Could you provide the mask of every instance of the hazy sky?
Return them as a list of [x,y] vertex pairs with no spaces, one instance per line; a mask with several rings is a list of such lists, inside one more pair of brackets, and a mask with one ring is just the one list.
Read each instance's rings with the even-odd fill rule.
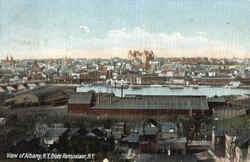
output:
[[250,0],[145,0],[11,0],[0,0],[0,58],[5,57],[9,54],[17,58],[37,58],[67,56],[76,57],[102,57],[121,56],[126,57],[128,49],[153,49],[158,56],[193,56],[230,57],[234,56],[243,57],[250,57]]

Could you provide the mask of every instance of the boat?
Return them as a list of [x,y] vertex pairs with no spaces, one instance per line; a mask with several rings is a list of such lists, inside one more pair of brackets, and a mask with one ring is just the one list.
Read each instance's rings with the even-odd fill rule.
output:
[[170,89],[184,89],[184,86],[179,86],[171,85],[167,87]]

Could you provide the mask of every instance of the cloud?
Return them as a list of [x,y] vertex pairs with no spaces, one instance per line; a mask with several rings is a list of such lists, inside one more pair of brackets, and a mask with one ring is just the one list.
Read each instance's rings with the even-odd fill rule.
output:
[[[33,50],[33,54],[27,47],[23,54],[16,50],[12,52],[19,52],[19,56],[24,58],[28,57],[27,53],[31,53],[29,55],[30,58],[32,56],[36,58],[41,57],[51,57],[52,55],[56,57],[62,56],[83,57],[115,57],[117,56],[126,58],[129,50],[133,49],[140,50],[144,50],[146,49],[153,50],[157,56],[170,57],[174,56],[187,57],[193,56],[210,57],[231,57],[235,56],[244,58],[245,57],[250,57],[249,50],[245,47],[229,40],[225,41],[209,39],[209,38],[205,32],[197,32],[192,35],[186,35],[180,32],[174,32],[170,33],[162,32],[150,32],[141,27],[136,27],[135,29],[129,30],[125,28],[117,29],[108,31],[101,36],[89,37],[72,37],[70,41],[66,40],[66,46],[58,45],[58,40],[50,41],[42,50],[38,51]],[[80,29],[84,30],[85,32],[89,32],[89,28],[85,26],[81,26]],[[25,44],[31,42],[24,42]]]
[[[206,32],[198,32],[196,34],[189,36],[184,35],[180,32],[166,33],[155,33],[146,31],[145,28],[137,27],[132,30],[128,30],[124,28],[113,30],[108,31],[104,37],[100,38],[96,37],[84,40],[82,44],[86,44],[87,48],[92,49],[110,50],[110,54],[111,52],[118,53],[119,51],[123,52],[130,49],[136,49],[140,50],[147,49],[151,49],[159,53],[164,54],[164,53],[188,56],[193,55],[201,55],[206,56],[211,55],[211,57],[222,56],[228,53],[231,55],[235,54],[239,55],[246,55],[247,50],[240,46],[241,45],[230,44],[230,42],[225,42],[218,40],[212,40],[208,38]],[[123,55],[127,55],[126,51]]]
[[80,28],[81,30],[87,33],[91,32],[90,31],[90,29],[86,26],[81,25]]
[[137,27],[131,31],[128,31],[124,28],[115,30],[111,30],[107,32],[106,36],[104,38],[100,38],[94,37],[96,38],[89,39],[86,41],[92,42],[92,45],[97,46],[101,44],[103,44],[103,46],[108,48],[112,47],[121,48],[140,48],[163,49],[182,49],[186,50],[191,49],[204,48],[216,46],[220,46],[220,42],[216,41],[210,40],[204,35],[185,36],[181,33],[179,32],[167,33],[156,33],[148,32],[144,29],[139,27]]

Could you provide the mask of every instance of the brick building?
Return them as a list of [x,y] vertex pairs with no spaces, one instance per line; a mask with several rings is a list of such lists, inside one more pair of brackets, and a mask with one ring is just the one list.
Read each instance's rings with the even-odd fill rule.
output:
[[138,95],[127,95],[124,97],[118,97],[111,93],[98,93],[96,94],[88,94],[72,96],[69,102],[68,109],[69,113],[87,113],[94,114],[100,116],[107,116],[105,117],[114,116],[120,116],[122,117],[127,116],[131,118],[135,118],[139,116],[156,116],[156,117],[164,115],[174,114],[178,115],[179,114],[184,114],[192,116],[199,115],[210,115],[211,111],[208,106],[208,104],[206,96],[175,96],[171,95],[167,96],[160,96]]

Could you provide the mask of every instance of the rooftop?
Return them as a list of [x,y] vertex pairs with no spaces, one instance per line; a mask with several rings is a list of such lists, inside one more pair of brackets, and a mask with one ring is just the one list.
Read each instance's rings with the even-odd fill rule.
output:
[[151,110],[160,109],[165,109],[186,110],[191,110],[189,109],[196,110],[207,110],[209,109],[206,96],[175,96],[171,95],[167,96],[153,95],[155,96],[143,95],[139,95],[141,96],[118,98],[120,97],[113,97],[110,105],[109,101],[107,96],[101,97],[100,102],[101,103],[96,105],[92,108],[97,109],[153,109]]
[[177,138],[170,138],[166,140],[160,140],[159,143],[161,144],[174,143],[187,143],[187,141],[186,137],[181,137]]
[[225,103],[226,101],[224,97],[210,97],[209,99],[208,97],[208,102],[221,103]]
[[41,87],[33,91],[32,92],[32,93],[39,97],[44,97],[49,96],[58,92],[64,92],[63,90],[65,89],[61,87]]
[[164,132],[172,132],[170,131],[176,132],[177,130],[177,125],[175,123],[169,122],[162,122],[160,123],[161,127],[161,131]]
[[38,97],[47,97],[51,95],[56,94],[58,92],[64,92],[65,88],[66,87],[36,87],[38,88],[30,89],[24,89],[17,92],[13,94],[10,94],[12,95],[8,97],[12,97],[25,94],[30,93]]
[[68,103],[71,104],[91,104],[91,101],[93,97],[93,93],[80,93],[78,94],[72,95],[69,100]]
[[49,128],[45,135],[45,137],[59,137],[60,136],[68,130],[68,128]]

